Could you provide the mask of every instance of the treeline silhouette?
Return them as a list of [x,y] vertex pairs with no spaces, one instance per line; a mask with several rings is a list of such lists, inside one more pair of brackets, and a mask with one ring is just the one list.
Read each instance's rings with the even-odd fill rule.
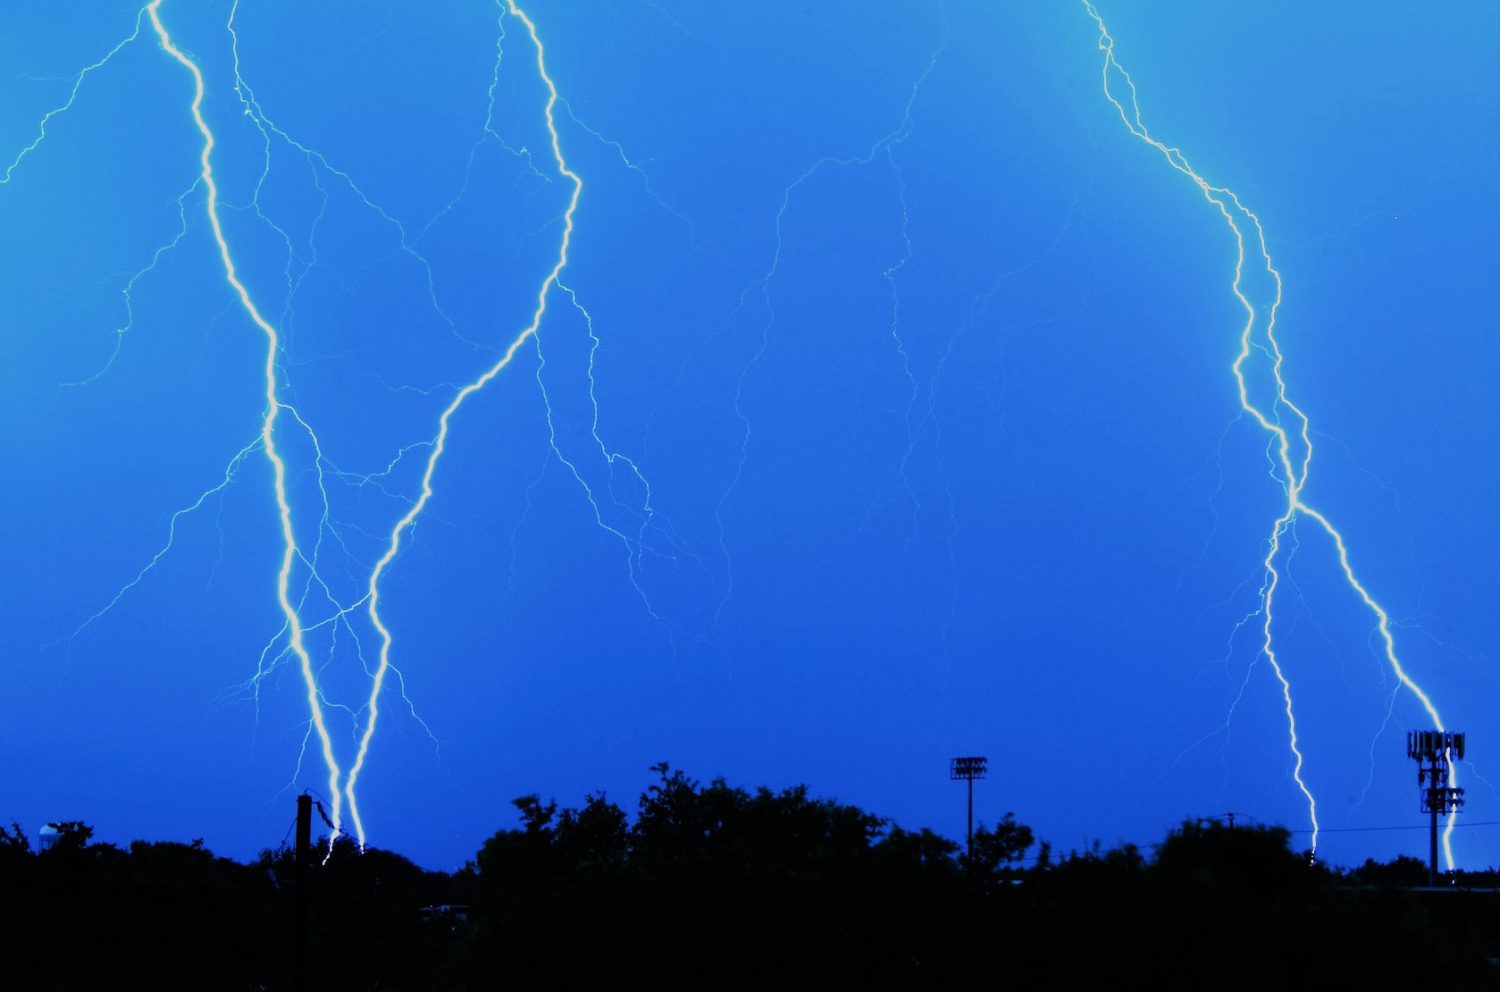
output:
[[[1010,815],[975,831],[973,857],[931,830],[909,831],[854,806],[809,796],[807,788],[743,790],[716,779],[705,785],[662,763],[632,816],[600,794],[566,809],[531,795],[515,801],[520,823],[490,836],[464,870],[427,872],[391,851],[358,850],[343,838],[309,870],[306,969],[301,988],[321,990],[458,990],[506,988],[931,988],[962,981],[1041,989],[1337,988],[1423,982],[1457,989],[1495,987],[1500,917],[1493,873],[1461,877],[1451,892],[1411,891],[1426,881],[1425,865],[1409,857],[1342,872],[1308,862],[1277,827],[1232,828],[1215,821],[1183,823],[1148,854],[1130,845],[1056,855]],[[86,823],[56,824],[55,843],[37,851],[21,827],[0,828],[0,988],[38,991],[118,988],[233,990],[296,988],[291,951],[297,896],[293,850],[265,850],[249,865],[217,857],[198,843],[94,844]]]

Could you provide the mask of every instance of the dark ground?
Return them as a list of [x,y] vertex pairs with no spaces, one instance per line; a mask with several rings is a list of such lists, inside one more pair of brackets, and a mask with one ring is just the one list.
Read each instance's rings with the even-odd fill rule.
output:
[[[1336,872],[1292,851],[1282,828],[1231,828],[1216,822],[1186,823],[1148,853],[1129,846],[1055,856],[1012,818],[976,832],[974,857],[931,831],[908,832],[858,808],[808,797],[805,789],[747,792],[717,780],[705,785],[660,765],[660,779],[640,799],[633,818],[600,795],[565,810],[530,796],[517,801],[521,825],[492,835],[464,870],[451,874],[425,871],[393,853],[337,843],[324,863],[319,849],[308,872],[307,990],[460,990],[510,987],[601,988],[628,983],[655,989],[850,987],[920,989],[970,981],[1018,988],[1125,989],[1425,987],[1500,989],[1500,881],[1493,872],[1452,876],[1439,891],[1423,891],[1427,870],[1412,858]],[[40,852],[17,826],[0,834],[1,987],[19,992],[114,988],[238,990],[295,988],[292,950],[298,892],[293,851],[267,849],[250,865],[216,857],[199,844],[134,842],[128,849],[92,842],[85,824],[64,824],[56,842]]]

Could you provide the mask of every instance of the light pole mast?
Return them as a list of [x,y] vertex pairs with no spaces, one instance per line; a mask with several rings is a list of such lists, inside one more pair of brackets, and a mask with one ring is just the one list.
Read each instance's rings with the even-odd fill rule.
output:
[[967,756],[950,759],[950,780],[967,780],[967,814],[966,853],[972,860],[973,818],[973,784],[975,780],[985,778],[987,769],[987,757],[981,756]]

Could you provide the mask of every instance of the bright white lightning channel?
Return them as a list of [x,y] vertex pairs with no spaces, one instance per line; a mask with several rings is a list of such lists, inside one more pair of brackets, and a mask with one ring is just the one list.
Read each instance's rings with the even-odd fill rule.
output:
[[[544,114],[556,171],[573,186],[563,218],[563,228],[556,260],[539,287],[535,309],[528,325],[518,333],[498,359],[478,377],[463,387],[441,413],[423,473],[419,496],[391,530],[388,545],[370,573],[367,595],[368,614],[382,641],[366,707],[367,718],[355,759],[349,770],[345,788],[353,827],[361,847],[365,845],[365,832],[359,811],[356,786],[365,765],[379,715],[379,699],[387,673],[391,670],[392,633],[380,616],[380,579],[399,553],[402,538],[433,496],[432,481],[436,466],[446,447],[451,419],[463,404],[509,366],[520,349],[535,337],[547,310],[550,293],[567,264],[576,210],[584,186],[580,177],[570,169],[562,153],[555,115],[559,98],[557,89],[545,66],[545,51],[533,20],[512,0],[506,0],[509,13],[523,23],[536,50],[536,69],[548,92]],[[285,569],[281,583],[285,588]]]
[[[1315,797],[1302,776],[1304,756],[1299,745],[1291,686],[1278,657],[1274,637],[1274,599],[1283,575],[1277,565],[1283,538],[1299,516],[1314,520],[1334,543],[1345,581],[1375,617],[1386,660],[1399,683],[1414,695],[1438,731],[1446,728],[1429,695],[1409,676],[1398,657],[1388,614],[1354,573],[1344,537],[1327,516],[1307,503],[1303,496],[1313,455],[1308,416],[1289,399],[1282,371],[1284,357],[1275,336],[1276,316],[1282,300],[1282,279],[1271,258],[1260,219],[1229,188],[1212,185],[1193,169],[1181,151],[1154,138],[1143,122],[1134,81],[1114,55],[1114,41],[1093,3],[1081,0],[1099,30],[1098,47],[1104,56],[1101,75],[1104,94],[1132,134],[1159,152],[1174,170],[1187,177],[1219,212],[1236,240],[1237,254],[1231,290],[1247,315],[1240,337],[1240,350],[1232,366],[1241,406],[1267,434],[1276,454],[1272,474],[1281,485],[1287,502],[1272,526],[1263,563],[1265,579],[1261,593],[1261,650],[1281,687],[1288,727],[1290,748],[1294,758],[1293,779],[1307,801],[1312,828],[1311,847],[1316,850],[1320,830]],[[1251,301],[1246,286],[1247,242],[1251,244],[1272,287],[1269,304],[1262,304],[1263,315]],[[1274,396],[1268,403],[1253,401],[1245,370],[1254,355],[1266,359]],[[1451,840],[1456,820],[1450,812],[1443,833],[1444,858],[1450,871],[1454,868]],[[1457,768],[1451,765],[1451,785],[1458,785]],[[1123,86],[1119,95],[1111,81]]]
[[[226,281],[242,311],[265,337],[264,410],[257,437],[235,455],[222,481],[172,516],[167,542],[133,580],[75,631],[73,637],[112,609],[172,549],[177,522],[227,486],[246,457],[259,447],[272,467],[282,540],[282,556],[277,576],[277,598],[284,620],[280,630],[264,648],[255,675],[242,687],[258,700],[262,681],[277,665],[271,649],[285,636],[281,657],[294,657],[301,669],[310,716],[304,748],[316,731],[326,769],[332,826],[329,844],[344,833],[347,816],[362,848],[367,840],[355,792],[380,714],[379,701],[389,673],[402,685],[401,672],[392,664],[393,636],[380,615],[380,581],[399,553],[405,534],[429,503],[436,466],[446,446],[452,415],[505,368],[528,342],[536,341],[554,286],[566,295],[585,321],[597,351],[591,316],[573,291],[559,281],[567,264],[576,210],[584,184],[563,158],[556,114],[566,108],[546,68],[544,49],[534,23],[514,0],[496,0],[502,18],[494,72],[498,75],[504,15],[523,23],[536,50],[536,68],[548,94],[543,110],[555,166],[552,176],[532,166],[530,171],[550,182],[554,176],[571,184],[557,257],[539,287],[531,320],[479,377],[458,389],[440,416],[435,436],[403,447],[384,472],[352,477],[363,485],[391,472],[396,462],[419,448],[429,449],[418,496],[406,498],[407,512],[391,528],[384,553],[370,571],[366,593],[353,603],[340,603],[319,575],[318,562],[325,531],[339,536],[329,521],[322,449],[314,429],[279,394],[277,378],[286,336],[261,312],[241,278],[220,217],[220,191],[212,166],[217,139],[204,114],[205,76],[196,61],[176,45],[161,16],[162,0],[150,0],[136,15],[133,31],[75,77],[67,101],[46,114],[33,141],[10,162],[0,179],[3,184],[46,138],[49,120],[72,109],[84,80],[140,36],[148,20],[162,50],[191,74],[194,86],[189,112],[201,139],[199,174],[178,201],[181,224],[177,237],[159,248],[148,267],[135,275],[125,289],[127,323],[117,333],[117,340],[131,326],[131,289],[186,233],[185,199],[201,186],[205,193],[205,208]],[[349,616],[364,608],[382,641],[376,666],[363,665],[371,680],[368,701],[361,712],[327,699],[320,685],[321,666],[312,658],[306,637],[324,627],[350,629]],[[282,427],[300,427],[316,449],[317,485],[323,496],[323,514],[310,558],[297,541],[288,491],[288,464],[276,442]],[[584,487],[599,525],[623,541],[631,553],[631,580],[654,620],[665,622],[652,608],[636,570],[653,517],[649,485],[634,460],[607,447],[599,435],[598,408],[592,389],[594,352],[589,361],[590,397],[594,404],[593,437],[611,470],[621,462],[646,491],[638,535],[633,537],[606,523],[587,483],[553,441],[553,451]],[[432,294],[432,270],[395,219],[368,199],[349,176],[268,122],[240,74],[234,4],[228,29],[234,40],[236,94],[269,145],[273,133],[348,184],[358,198],[401,232],[402,249],[422,263]],[[347,771],[340,767],[325,714],[331,709],[343,710],[356,724],[357,751]],[[302,618],[315,588],[334,606],[332,615],[310,621]],[[266,177],[263,169],[253,202],[257,216],[275,230],[292,251],[288,235],[260,211],[259,194]],[[292,571],[298,561],[310,570],[300,594],[292,586]],[[492,127],[494,86],[492,81],[484,135],[499,137]],[[297,289],[289,258],[287,275],[289,301]],[[500,143],[530,164],[530,152]],[[353,635],[354,648],[362,664],[366,659]],[[457,333],[433,297],[433,307]],[[432,735],[413,709],[412,716]]]
[[154,0],[145,8],[163,50],[192,74],[195,92],[189,109],[203,142],[200,158],[200,177],[206,192],[206,210],[226,278],[246,314],[265,336],[267,346],[264,367],[266,405],[260,435],[261,447],[273,467],[276,498],[283,541],[283,552],[277,580],[277,597],[288,629],[290,644],[299,662],[312,721],[319,738],[323,758],[327,769],[333,828],[330,843],[342,832],[342,812],[339,785],[341,774],[325,719],[313,664],[303,638],[303,624],[290,596],[290,576],[294,561],[299,556],[287,492],[285,462],[275,444],[275,428],[282,406],[277,394],[276,376],[280,337],[275,327],[261,314],[237,274],[218,212],[218,190],[211,164],[215,138],[201,110],[205,94],[204,76],[196,63],[175,46],[158,12],[163,0]]

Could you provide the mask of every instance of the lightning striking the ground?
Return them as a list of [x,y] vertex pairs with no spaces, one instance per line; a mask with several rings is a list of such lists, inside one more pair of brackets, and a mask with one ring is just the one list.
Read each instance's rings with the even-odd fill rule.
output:
[[330,843],[341,833],[342,813],[339,786],[341,773],[324,713],[312,658],[303,641],[303,624],[290,595],[291,573],[299,552],[287,490],[287,465],[276,445],[275,432],[282,405],[278,395],[277,382],[280,336],[276,328],[264,317],[239,279],[219,214],[219,192],[211,164],[216,139],[202,112],[206,83],[197,63],[175,46],[159,12],[162,0],[153,0],[145,9],[163,50],[191,74],[195,89],[189,112],[203,141],[200,157],[200,178],[205,190],[206,210],[226,279],[246,315],[267,338],[264,370],[266,403],[260,437],[261,448],[272,466],[283,549],[277,577],[277,599],[286,623],[290,646],[297,658],[306,691],[307,704],[327,771],[333,828]]
[[[835,3],[781,13],[651,2],[592,9],[526,0],[474,0],[414,18],[401,4],[129,1],[92,19],[40,5],[5,12],[0,214],[10,253],[0,271],[0,364],[6,365],[6,595],[0,598],[0,761],[19,821],[96,816],[111,839],[181,821],[243,854],[278,836],[291,794],[311,790],[327,813],[330,857],[378,846],[436,865],[467,856],[504,796],[593,785],[619,793],[661,756],[702,768],[763,761],[767,776],[822,780],[917,820],[946,800],[887,772],[949,746],[996,752],[1000,735],[1054,725],[1067,733],[1068,791],[1042,763],[1014,768],[1011,793],[1049,797],[1038,831],[1108,831],[1135,840],[1179,816],[1181,789],[1231,791],[1218,802],[1289,820],[1322,861],[1392,853],[1342,831],[1401,807],[1390,737],[1403,723],[1484,731],[1476,700],[1495,666],[1460,646],[1489,640],[1488,517],[1459,487],[1489,492],[1486,323],[1496,204],[1434,193],[1397,226],[1382,205],[1413,204],[1413,176],[1489,176],[1492,130],[1466,130],[1431,158],[1404,144],[1363,173],[1365,124],[1347,116],[1315,160],[1318,211],[1293,217],[1173,136],[1105,0],[1062,7],[922,2],[851,20]],[[1323,113],[1366,91],[1332,14],[1251,100],[1265,117],[1301,93]],[[1479,43],[1427,98],[1390,73],[1383,118],[1487,121],[1488,96],[1448,92],[1493,50]],[[1111,154],[1133,161],[1188,218],[1163,230],[1151,206],[1109,196]],[[1117,801],[1164,766],[1159,747],[1126,737],[1115,716],[1138,717],[1190,743],[1147,800]],[[1358,367],[1293,335],[1327,313],[1376,343]],[[1119,244],[1184,243],[1204,239],[1207,273],[1174,282],[1165,256],[1121,257]],[[1227,33],[1221,63],[1245,65],[1287,15],[1276,4]],[[1376,415],[1390,485],[1352,474]],[[1438,323],[1475,359],[1461,368],[1404,328]],[[1427,296],[1407,277],[1371,293],[1363,274],[1399,270],[1433,284],[1466,266],[1453,291]],[[1177,319],[1177,299],[1204,332],[1153,336],[1150,311]],[[1485,857],[1448,817],[1439,856]],[[1372,218],[1334,252],[1322,240],[1346,215]],[[1415,21],[1400,14],[1358,27],[1385,41]],[[1474,807],[1500,795],[1465,764]],[[1417,246],[1452,233],[1449,250],[1407,263]],[[1408,532],[1392,555],[1365,527]],[[1449,44],[1463,27],[1450,17],[1426,41]],[[1352,445],[1322,433],[1344,414]],[[109,810],[120,781],[140,798]],[[1390,305],[1386,324],[1357,309]]]
[[[1333,543],[1339,567],[1346,582],[1373,617],[1385,659],[1397,681],[1415,697],[1436,729],[1445,730],[1443,720],[1428,693],[1409,675],[1397,654],[1390,616],[1355,573],[1344,536],[1325,514],[1308,503],[1304,495],[1314,454],[1308,415],[1290,399],[1283,371],[1285,357],[1276,336],[1276,319],[1282,302],[1283,280],[1271,257],[1260,219],[1229,188],[1212,184],[1193,168],[1181,150],[1156,139],[1144,124],[1134,81],[1115,56],[1114,40],[1093,3],[1083,0],[1084,8],[1097,26],[1103,91],[1131,134],[1158,152],[1174,170],[1188,178],[1221,216],[1236,241],[1236,256],[1231,291],[1246,314],[1232,368],[1240,406],[1266,434],[1272,458],[1271,475],[1284,492],[1284,509],[1271,525],[1261,565],[1264,575],[1258,611],[1261,639],[1259,655],[1266,659],[1280,688],[1293,760],[1292,778],[1307,803],[1313,851],[1317,849],[1320,828],[1317,801],[1304,776],[1305,757],[1299,739],[1291,684],[1275,639],[1275,600],[1284,576],[1283,544],[1298,518],[1313,520]],[[1456,818],[1450,813],[1443,834],[1444,857],[1450,871],[1454,866],[1451,838]],[[1457,786],[1457,768],[1452,769],[1452,784]]]
[[[167,539],[138,572],[72,632],[69,642],[116,608],[174,548],[179,521],[222,493],[238,478],[247,456],[260,449],[271,468],[281,547],[275,585],[282,624],[261,649],[252,677],[220,696],[252,699],[259,714],[263,685],[285,660],[295,662],[305,692],[308,720],[302,751],[315,735],[324,764],[334,842],[348,824],[362,849],[368,839],[357,790],[368,763],[388,679],[393,678],[415,722],[438,743],[405,692],[405,679],[392,660],[395,637],[382,612],[382,581],[433,496],[434,476],[448,443],[452,417],[533,342],[538,350],[537,382],[546,412],[552,452],[581,486],[597,524],[627,547],[629,578],[649,614],[658,624],[669,625],[653,608],[639,573],[654,515],[650,484],[633,458],[608,446],[601,435],[593,369],[600,342],[592,315],[573,288],[561,284],[584,182],[563,157],[558,115],[565,113],[580,129],[613,148],[628,170],[641,171],[622,149],[576,119],[547,70],[545,50],[535,24],[514,0],[497,0],[495,53],[482,132],[471,148],[461,187],[413,239],[404,225],[321,152],[296,139],[269,117],[242,71],[237,0],[226,21],[232,59],[234,97],[259,136],[263,151],[247,209],[276,236],[284,250],[285,297],[279,319],[269,318],[240,275],[222,217],[222,195],[213,164],[219,140],[204,110],[207,83],[197,60],[177,45],[161,13],[163,0],[154,0],[138,10],[132,32],[72,78],[67,100],[44,114],[33,140],[12,159],[0,181],[6,183],[48,136],[48,122],[72,109],[86,80],[141,35],[147,23],[162,51],[191,75],[194,89],[188,112],[201,140],[197,176],[177,200],[179,228],[126,283],[122,291],[126,314],[104,367],[69,385],[88,386],[110,369],[136,316],[131,291],[187,235],[189,197],[200,191],[224,280],[243,314],[266,340],[262,368],[264,405],[258,435],[231,458],[221,481],[170,515]],[[327,458],[314,426],[284,397],[288,338],[294,300],[319,260],[315,236],[329,205],[329,188],[318,180],[323,172],[397,233],[400,252],[418,263],[431,308],[457,339],[480,351],[494,350],[499,357],[467,384],[439,383],[431,387],[385,384],[391,392],[451,393],[432,436],[403,444],[382,470],[360,473],[340,468]],[[499,351],[468,338],[439,302],[432,262],[417,247],[438,220],[450,214],[470,188],[478,149],[490,138],[523,163],[528,173],[547,183],[561,181],[569,187],[556,257],[540,283],[529,322]],[[624,503],[610,491],[613,506],[634,516],[628,530],[611,522],[578,464],[561,449],[542,370],[539,334],[555,287],[584,321],[589,343],[587,374],[592,416],[589,432],[608,473],[622,472],[643,495],[638,506]],[[535,51],[535,69],[547,95],[542,110],[554,168],[545,173],[533,162],[530,148],[508,144],[495,126],[496,90],[505,53],[506,19],[521,23]],[[359,592],[340,596],[321,572],[326,539],[331,536],[347,562],[359,561],[333,517],[329,481],[376,492],[404,506],[382,541],[383,552],[366,568]],[[320,196],[316,215],[301,243],[263,207],[262,200],[272,173],[272,148],[278,142],[306,161]],[[350,650],[368,681],[368,693],[358,708],[330,698],[323,682],[339,651]],[[294,476],[312,479],[318,498],[316,542],[306,549],[299,541],[290,487]],[[338,711],[351,725],[355,751],[347,769],[340,763],[328,711]],[[425,450],[418,491],[408,497],[390,477],[405,459]],[[288,463],[289,424],[311,445],[311,470]],[[370,662],[352,620],[363,611],[379,640],[378,656]],[[307,637],[316,632],[327,639],[327,658],[317,659]]]
[[559,100],[557,88],[547,71],[544,48],[534,23],[513,0],[507,0],[509,13],[523,24],[536,50],[536,69],[548,92],[544,114],[557,173],[573,186],[563,217],[563,226],[557,257],[540,286],[531,320],[511,341],[498,360],[458,392],[442,412],[421,479],[420,494],[391,530],[388,546],[371,571],[368,584],[368,616],[380,639],[380,650],[366,706],[366,723],[359,740],[357,754],[350,768],[345,789],[354,828],[362,848],[367,837],[359,811],[356,787],[367,760],[380,711],[379,700],[386,676],[391,669],[392,633],[380,615],[380,580],[400,551],[402,538],[427,505],[433,494],[432,479],[448,440],[451,419],[461,406],[509,366],[521,348],[536,336],[547,310],[550,295],[568,261],[568,253],[574,228],[574,216],[584,187],[581,178],[570,169],[563,155],[554,112]]

